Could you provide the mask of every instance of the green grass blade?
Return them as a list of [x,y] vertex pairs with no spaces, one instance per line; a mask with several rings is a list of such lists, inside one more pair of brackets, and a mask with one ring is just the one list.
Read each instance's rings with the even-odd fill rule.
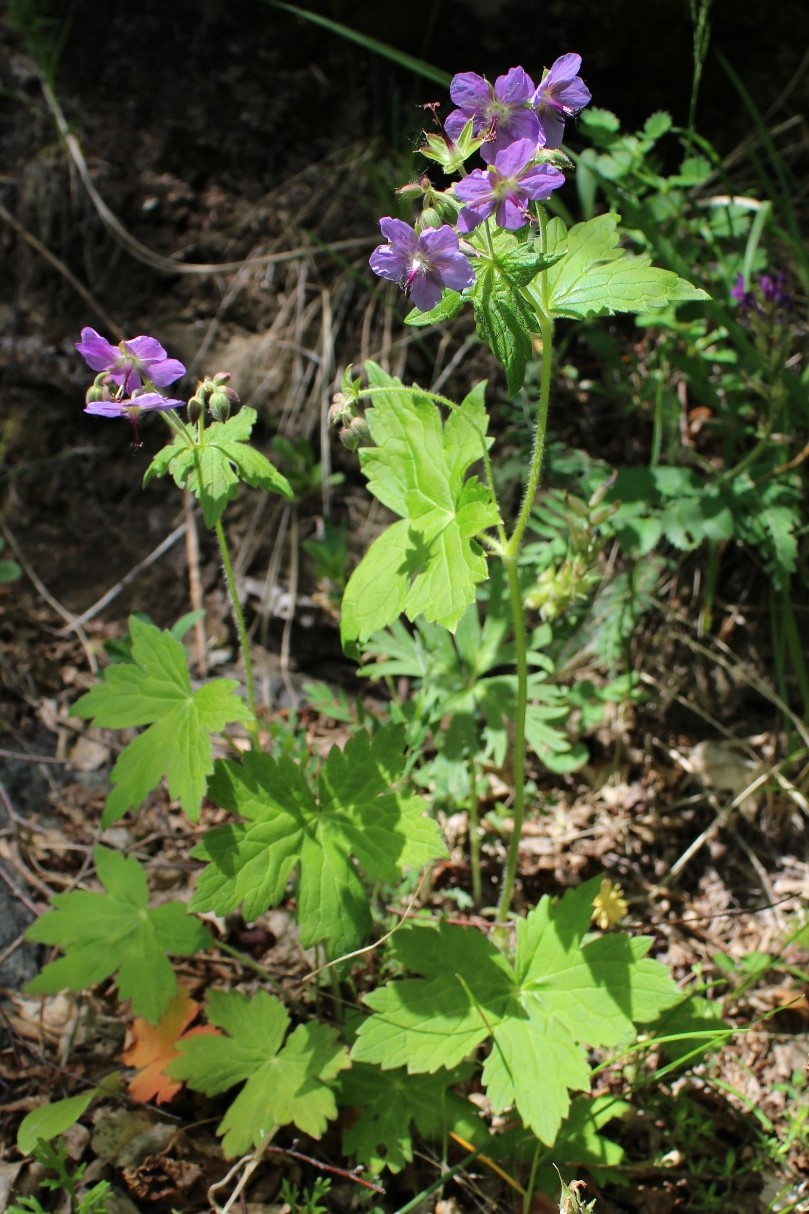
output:
[[444,87],[448,87],[451,79],[450,75],[418,58],[396,49],[390,45],[322,15],[311,12],[280,0],[262,0],[269,6],[302,18],[357,44],[366,49],[424,78]]

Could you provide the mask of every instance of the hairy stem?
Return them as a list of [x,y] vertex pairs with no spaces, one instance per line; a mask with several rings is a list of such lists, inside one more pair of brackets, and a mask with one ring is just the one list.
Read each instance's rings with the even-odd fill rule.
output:
[[504,552],[503,563],[507,575],[512,612],[517,682],[512,759],[514,790],[513,827],[495,923],[502,926],[508,918],[515,884],[525,807],[525,767],[526,751],[525,732],[528,692],[527,636],[518,567],[523,538],[540,483],[544,453],[551,385],[553,329],[548,315],[538,312],[542,344],[542,366],[538,412],[531,463],[521,510]]
[[480,819],[479,804],[477,792],[477,775],[474,755],[470,754],[468,758],[468,774],[470,786],[469,803],[469,845],[471,880],[474,905],[476,910],[480,910],[482,903],[482,890],[480,848]]
[[248,706],[251,713],[251,719],[247,726],[251,741],[252,749],[260,750],[259,729],[256,711],[255,685],[246,629],[238,594],[235,576],[224,529],[220,520],[215,523],[215,532],[218,542],[229,593],[233,615],[237,629],[244,667]]

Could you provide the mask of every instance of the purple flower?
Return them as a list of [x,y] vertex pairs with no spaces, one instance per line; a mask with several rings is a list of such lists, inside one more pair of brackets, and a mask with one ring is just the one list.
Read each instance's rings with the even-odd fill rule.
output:
[[735,285],[730,293],[731,297],[739,303],[741,311],[753,310],[756,306],[755,296],[753,292],[745,288],[744,276],[738,272]]
[[461,210],[456,225],[462,234],[469,233],[493,213],[500,227],[513,230],[523,227],[529,219],[528,203],[546,198],[565,181],[564,174],[546,162],[535,166],[532,162],[536,147],[531,139],[517,141],[498,153],[493,164],[486,170],[476,170],[455,184],[455,195],[466,204]]
[[150,411],[163,411],[184,407],[185,401],[164,398],[157,392],[142,391],[139,395],[137,393],[128,399],[105,399],[87,402],[84,412],[91,414],[109,418],[124,417],[129,419],[132,429],[132,445],[139,448],[142,444],[138,430],[138,421],[140,413]]
[[107,372],[110,380],[120,386],[124,395],[129,395],[147,381],[153,386],[164,387],[172,383],[185,373],[185,366],[177,360],[167,358],[166,351],[155,338],[142,335],[129,340],[122,340],[118,346],[114,346],[89,326],[81,330],[81,340],[75,347],[95,372]]
[[390,244],[377,246],[368,261],[373,272],[381,277],[399,284],[420,311],[428,312],[439,302],[444,286],[460,291],[474,283],[474,272],[467,257],[460,252],[458,237],[449,225],[426,229],[420,233],[403,221],[389,217],[380,219],[380,229]]
[[491,163],[499,151],[517,140],[532,139],[534,148],[544,143],[540,122],[533,110],[535,86],[522,67],[514,67],[506,74],[497,78],[493,87],[484,77],[472,72],[455,74],[449,90],[451,99],[458,108],[451,112],[445,122],[445,131],[455,142],[466,123],[473,119],[473,135],[489,136],[480,149],[484,162]]
[[768,303],[774,303],[782,307],[788,308],[793,300],[790,292],[786,290],[786,274],[783,269],[778,271],[774,277],[769,274],[760,274],[759,279],[759,287],[764,300]]
[[536,90],[532,100],[538,116],[540,126],[544,136],[544,146],[552,149],[560,146],[564,133],[564,119],[577,115],[591,100],[591,94],[578,73],[582,60],[578,54],[568,53],[557,59]]
[[768,273],[763,273],[759,275],[756,283],[748,290],[745,286],[744,278],[741,273],[737,274],[736,284],[729,294],[737,301],[741,313],[767,314],[773,316],[782,311],[789,311],[792,301],[792,295],[786,288],[786,272],[780,269],[774,276]]

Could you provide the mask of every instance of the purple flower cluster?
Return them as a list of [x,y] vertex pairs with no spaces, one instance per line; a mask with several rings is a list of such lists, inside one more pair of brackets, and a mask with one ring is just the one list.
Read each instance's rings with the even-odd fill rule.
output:
[[459,232],[467,234],[494,213],[497,224],[504,229],[514,230],[522,227],[529,221],[528,202],[547,199],[552,191],[560,187],[565,179],[561,171],[546,163],[534,165],[533,161],[536,145],[531,139],[521,139],[507,146],[495,156],[494,163],[489,165],[487,170],[475,170],[456,184],[454,194],[466,204],[459,213],[457,225]]
[[742,273],[737,275],[736,284],[730,293],[732,298],[736,300],[742,312],[761,314],[766,311],[788,310],[792,302],[792,295],[786,288],[786,274],[783,269],[774,275],[764,273],[759,275],[757,282],[753,288],[747,289]]
[[168,358],[165,350],[156,339],[142,335],[129,340],[122,340],[118,346],[114,346],[89,326],[81,330],[81,340],[75,347],[91,368],[98,372],[106,372],[108,379],[120,387],[125,396],[142,386],[144,380],[150,381],[153,386],[164,387],[174,382],[185,373],[185,366],[177,360]]
[[457,233],[466,236],[493,215],[500,228],[518,230],[531,220],[529,203],[547,199],[565,180],[563,172],[537,154],[543,149],[559,148],[563,135],[565,119],[577,115],[592,98],[579,74],[581,56],[569,53],[558,58],[537,87],[522,67],[514,67],[492,83],[473,72],[459,73],[451,81],[450,96],[456,108],[447,117],[444,129],[453,144],[470,121],[486,168],[474,170],[454,185],[454,198],[462,203],[455,230],[449,225],[419,229],[387,216],[379,222],[387,244],[376,247],[369,261],[374,274],[399,284],[420,311],[428,311],[438,304],[444,287],[459,291],[474,284],[474,273],[466,252],[461,249]]
[[485,162],[492,163],[500,151],[517,140],[533,140],[535,147],[558,148],[562,140],[565,118],[577,115],[590,101],[591,95],[578,73],[582,58],[576,54],[567,54],[558,58],[537,87],[521,67],[514,68],[496,80],[493,86],[483,77],[475,73],[459,73],[451,81],[450,96],[457,108],[447,118],[444,129],[455,140],[468,120],[473,120],[473,134],[486,137],[480,152]]
[[168,358],[165,350],[155,338],[142,335],[129,340],[122,340],[118,346],[113,345],[89,326],[81,330],[81,341],[75,346],[92,370],[97,372],[94,385],[88,390],[84,412],[109,418],[122,417],[129,419],[132,430],[132,446],[142,446],[138,430],[138,420],[141,412],[169,410],[184,407],[185,401],[165,398],[156,389],[170,384],[185,374],[185,367],[179,360]]

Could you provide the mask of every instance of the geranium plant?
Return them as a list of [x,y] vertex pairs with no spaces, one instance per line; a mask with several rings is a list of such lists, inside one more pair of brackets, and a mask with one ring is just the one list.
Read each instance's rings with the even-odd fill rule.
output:
[[[621,249],[614,213],[569,228],[542,205],[563,187],[572,164],[560,147],[565,123],[590,101],[577,54],[566,54],[537,83],[519,66],[491,83],[475,73],[459,73],[449,89],[454,107],[440,132],[429,132],[423,154],[460,179],[440,190],[425,178],[402,193],[422,207],[411,223],[387,215],[369,265],[375,274],[399,285],[412,306],[405,323],[425,327],[472,307],[477,331],[503,366],[509,393],[520,389],[533,348],[542,349],[534,444],[517,517],[507,518],[496,491],[485,383],[472,386],[461,402],[403,383],[374,363],[344,375],[331,415],[358,458],[371,494],[396,517],[354,569],[343,597],[341,631],[344,648],[356,656],[402,617],[453,632],[473,612],[495,566],[503,610],[495,647],[513,663],[488,708],[507,720],[513,828],[490,930],[438,920],[404,924],[384,946],[396,977],[363,997],[363,1010],[341,1027],[291,1015],[276,995],[210,992],[207,1015],[225,1036],[176,1034],[164,1075],[212,1095],[243,1084],[220,1125],[226,1155],[262,1151],[285,1124],[317,1138],[342,1104],[356,1104],[361,1092],[403,1093],[396,1125],[374,1097],[345,1134],[345,1148],[374,1170],[399,1169],[413,1155],[411,1121],[432,1137],[454,1133],[473,1149],[532,1163],[534,1182],[553,1185],[537,1164],[589,1158],[585,1125],[597,1136],[608,1115],[589,1095],[594,1048],[621,1051],[682,996],[662,965],[647,956],[651,941],[612,930],[624,901],[598,875],[558,900],[546,896],[525,916],[513,912],[520,839],[526,808],[526,761],[536,730],[529,703],[540,633],[529,628],[519,558],[542,476],[553,375],[554,328],[558,320],[665,308],[706,296],[675,274]],[[257,708],[247,637],[221,518],[241,484],[291,497],[290,484],[248,441],[255,418],[220,373],[204,380],[186,403],[161,394],[185,370],[155,339],[142,336],[115,345],[86,328],[77,349],[97,374],[87,398],[88,413],[130,418],[136,444],[139,413],[156,410],[172,430],[172,441],[150,461],[144,480],[167,474],[195,495],[219,542],[246,673],[246,704],[233,681],[218,679],[192,689],[182,645],[170,635],[133,618],[131,654],[75,705],[77,714],[107,728],[145,727],[116,760],[104,823],[135,809],[162,779],[190,820],[197,822],[206,799],[228,816],[202,835],[194,853],[202,862],[190,908],[222,916],[238,908],[252,921],[293,893],[302,942],[333,966],[370,942],[376,891],[447,854],[426,798],[411,787],[404,725],[357,728],[345,746],[302,768],[287,753],[267,754]],[[32,990],[76,989],[112,974],[142,1020],[156,1025],[177,994],[176,979],[136,986],[136,959],[149,953],[151,974],[172,973],[166,955],[206,947],[208,932],[180,928],[176,904],[147,911],[145,878],[137,863],[99,848],[95,857],[108,894],[65,893],[29,935],[62,948],[66,956],[41,972]],[[211,736],[227,727],[246,728],[251,748],[240,757],[212,760]],[[494,1113],[512,1112],[511,1130],[495,1132],[466,1097],[473,1075]],[[101,902],[115,912],[116,946],[93,962]],[[480,636],[477,615],[464,632]],[[466,167],[478,152],[484,165]]]

